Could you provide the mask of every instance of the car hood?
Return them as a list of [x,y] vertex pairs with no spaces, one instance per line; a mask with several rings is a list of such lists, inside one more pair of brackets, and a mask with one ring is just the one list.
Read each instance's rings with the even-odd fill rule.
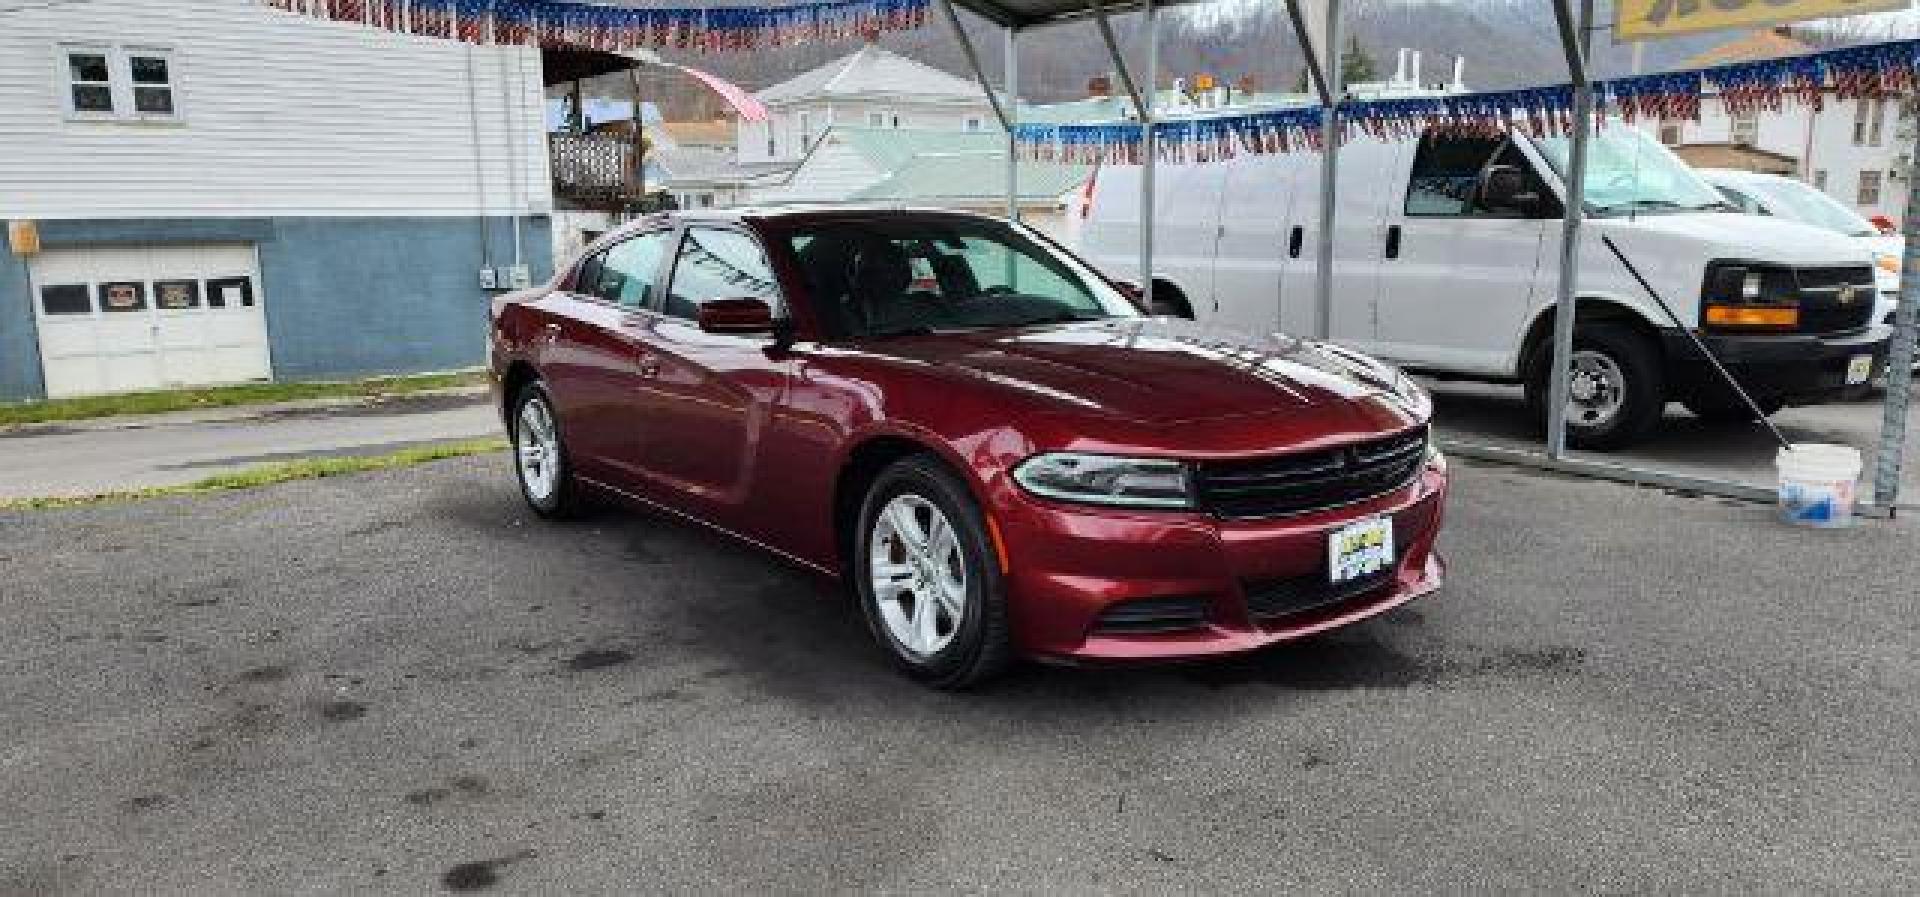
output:
[[1166,426],[1232,417],[1291,412],[1382,396],[1400,397],[1402,376],[1392,368],[1346,350],[1276,334],[1259,336],[1168,318],[1130,318],[1042,327],[947,333],[867,341],[860,347],[868,354],[935,368],[950,376],[988,384],[1062,409]]
[[1596,231],[1639,232],[1662,240],[1703,245],[1711,258],[1737,258],[1791,265],[1818,265],[1871,264],[1871,250],[1859,240],[1821,228],[1777,218],[1721,212],[1647,214],[1589,219]]

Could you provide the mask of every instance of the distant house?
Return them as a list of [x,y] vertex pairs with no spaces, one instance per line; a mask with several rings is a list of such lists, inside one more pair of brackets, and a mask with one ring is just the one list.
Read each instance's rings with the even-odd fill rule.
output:
[[998,131],[989,103],[978,84],[868,43],[855,52],[755,94],[770,112],[769,121],[737,123],[738,160],[744,164],[780,163],[797,164],[809,154],[814,142],[832,128],[860,127],[968,132]]
[[[1757,171],[1793,176],[1807,182],[1867,216],[1880,215],[1897,222],[1904,212],[1915,132],[1912,96],[1843,101],[1830,95],[1820,111],[1797,103],[1777,112],[1730,114],[1717,95],[1703,98],[1700,121],[1668,120],[1654,124],[1660,140],[1692,165]],[[1692,67],[1805,54],[1815,49],[1784,31],[1758,31],[1686,61]]]
[[485,350],[483,268],[544,278],[550,267],[547,145],[539,139],[541,80],[537,50],[468,46],[291,15],[249,0],[0,0],[0,219],[8,220],[10,239],[0,253],[0,400],[281,378],[308,379],[461,367],[481,363]]
[[[793,170],[750,192],[754,203],[831,202],[856,201],[944,206],[1004,214],[1007,179],[1006,137],[1003,131],[979,132],[837,126],[819,137],[814,147]],[[1019,171],[1019,200],[1022,214],[1039,226],[1057,233],[1063,222],[1067,200],[1084,184],[1092,169],[1088,166],[1022,162]]]

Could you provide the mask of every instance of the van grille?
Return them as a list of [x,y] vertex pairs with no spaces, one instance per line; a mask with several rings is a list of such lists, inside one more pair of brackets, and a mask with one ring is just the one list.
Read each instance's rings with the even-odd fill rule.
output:
[[1325,450],[1242,460],[1200,462],[1194,469],[1195,488],[1201,508],[1218,516],[1230,518],[1258,518],[1302,513],[1353,503],[1397,489],[1413,478],[1423,462],[1428,439],[1426,426],[1397,435]]
[[1799,331],[1807,333],[1827,333],[1856,330],[1869,325],[1877,294],[1873,268],[1865,266],[1806,268],[1795,269],[1800,312]]

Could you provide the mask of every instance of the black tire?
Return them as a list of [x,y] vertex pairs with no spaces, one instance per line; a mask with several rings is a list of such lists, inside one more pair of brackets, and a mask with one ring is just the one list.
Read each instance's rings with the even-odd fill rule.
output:
[[[895,665],[910,677],[939,690],[962,690],[984,682],[1005,670],[1013,658],[1001,571],[982,514],[963,480],[931,457],[912,456],[893,463],[877,476],[863,500],[847,570],[871,633]],[[875,590],[871,568],[872,548],[881,514],[897,497],[912,495],[938,509],[952,527],[965,571],[965,601],[959,622],[945,646],[923,656],[908,647],[891,632]]]
[[[1587,352],[1602,356],[1625,379],[1619,390],[1621,400],[1617,411],[1597,420],[1568,419],[1567,440],[1570,447],[1589,450],[1611,450],[1629,446],[1645,438],[1663,420],[1666,398],[1660,353],[1651,339],[1628,325],[1602,322],[1579,326],[1575,334],[1574,346],[1576,353]],[[1526,401],[1530,412],[1543,427],[1548,423],[1548,374],[1551,368],[1551,348],[1541,347],[1526,382]]]
[[[1708,399],[1696,398],[1687,399],[1683,403],[1687,409],[1697,417],[1707,422],[1739,424],[1752,423],[1758,420],[1750,407],[1736,396],[1727,396]],[[1774,397],[1755,397],[1755,402],[1766,417],[1784,408],[1784,400]]]
[[[508,418],[511,457],[516,479],[529,506],[537,515],[549,519],[567,519],[581,516],[587,509],[584,491],[574,476],[556,406],[544,383],[534,380],[522,386],[514,398]],[[553,451],[548,452],[549,463],[554,465],[551,487],[543,490],[529,480],[529,467],[522,462],[523,434],[529,404],[540,403],[545,410],[551,423]]]

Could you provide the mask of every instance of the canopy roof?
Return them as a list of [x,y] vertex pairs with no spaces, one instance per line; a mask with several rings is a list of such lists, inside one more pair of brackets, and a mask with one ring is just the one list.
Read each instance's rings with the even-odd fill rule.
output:
[[[954,0],[956,5],[978,14],[1001,26],[1021,29],[1085,19],[1093,16],[1095,5],[1089,0]],[[1144,0],[1104,0],[1101,4],[1109,14],[1137,11],[1145,6]],[[1161,8],[1199,3],[1206,0],[1158,0],[1154,5]]]

